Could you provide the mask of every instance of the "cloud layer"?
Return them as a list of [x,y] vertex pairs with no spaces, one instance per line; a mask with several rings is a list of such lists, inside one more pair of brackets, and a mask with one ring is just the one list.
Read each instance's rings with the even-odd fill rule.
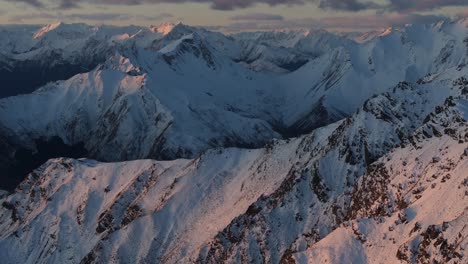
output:
[[408,11],[412,12],[417,11],[424,11],[437,9],[442,7],[453,6],[468,6],[468,0],[390,0],[390,4],[386,7],[392,11]]
[[238,21],[280,21],[284,20],[284,17],[280,15],[271,14],[265,13],[250,13],[252,14],[240,15],[231,17],[231,20]]
[[78,13],[64,14],[60,12],[54,15],[46,12],[42,12],[38,13],[13,16],[9,18],[9,21],[15,23],[23,23],[23,22],[37,19],[54,20],[81,21],[85,20],[90,21],[104,22],[120,20],[133,20],[140,19],[138,20],[158,21],[162,21],[167,19],[174,18],[174,15],[167,13],[163,13],[157,14],[153,16],[132,15],[123,13]]
[[[59,2],[58,7],[64,9],[74,8],[78,7],[80,3],[88,3],[108,5],[134,5],[147,4],[170,3],[176,4],[185,3],[207,3],[211,5],[212,9],[219,10],[231,10],[250,7],[256,4],[267,4],[272,6],[282,4],[288,5],[299,4],[303,4],[309,0],[55,0]],[[27,2],[31,2],[31,4],[35,6],[42,5],[42,2],[37,2],[41,0],[21,0]]]
[[42,4],[44,3],[39,0],[6,0],[4,1],[10,2],[17,3],[19,2],[28,4],[34,7],[41,8],[45,5]]
[[390,26],[402,26],[406,24],[422,23],[427,24],[449,19],[448,17],[435,15],[403,14],[397,13],[393,13],[389,14],[375,14],[365,15],[343,16],[336,16],[318,19],[311,18],[295,19],[272,20],[268,21],[264,20],[255,20],[251,19],[237,20],[229,25],[213,27],[209,29],[233,33],[249,30],[250,31],[261,31],[277,29],[288,29],[321,28],[329,30],[347,31],[366,30],[380,30]]
[[377,4],[374,2],[370,1],[364,2],[357,0],[320,0],[319,3],[319,8],[324,9],[338,10],[347,11],[357,11],[382,8],[382,6]]
[[[160,21],[173,19],[174,15],[167,13],[162,13],[149,16],[130,14],[123,12],[112,12],[111,8],[107,11],[86,13],[87,8],[79,9],[83,3],[104,5],[134,5],[168,3],[178,4],[189,3],[209,3],[212,9],[223,10],[229,10],[245,8],[261,3],[273,6],[278,5],[299,5],[307,3],[314,3],[319,9],[346,11],[351,13],[339,13],[323,18],[292,18],[295,16],[286,16],[264,12],[245,13],[229,17],[223,24],[211,27],[211,29],[232,32],[251,30],[268,30],[282,28],[321,28],[337,30],[357,31],[379,29],[394,25],[398,26],[410,23],[430,23],[441,20],[450,19],[446,16],[435,15],[436,11],[423,14],[420,11],[429,11],[449,6],[468,6],[468,0],[386,0],[385,5],[383,0],[0,0],[5,1],[26,4],[34,8],[36,12],[11,16],[7,18],[11,22],[20,23],[41,20],[59,20],[84,22],[89,21],[105,23],[119,21]],[[468,9],[460,8],[460,12],[451,14],[452,17],[468,17]],[[358,11],[372,10],[376,12],[359,12]],[[177,20],[184,20],[182,17]]]
[[[230,10],[250,7],[256,4],[267,4],[272,6],[277,5],[296,5],[308,3],[316,3],[319,8],[323,9],[347,11],[376,10],[386,11],[403,11],[408,12],[432,10],[448,6],[468,6],[468,0],[388,0],[386,5],[376,3],[376,0],[49,0],[56,4],[55,8],[64,9],[78,8],[81,3],[86,3],[108,5],[134,5],[147,4],[170,3],[209,3],[213,9],[220,10]],[[46,7],[46,0],[4,0],[11,2],[22,2],[38,8]]]

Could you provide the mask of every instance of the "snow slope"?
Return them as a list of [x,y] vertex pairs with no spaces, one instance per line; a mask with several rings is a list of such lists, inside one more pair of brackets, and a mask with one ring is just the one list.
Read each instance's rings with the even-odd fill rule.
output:
[[[418,136],[426,134],[439,137],[444,134],[453,134],[447,125],[453,123],[455,129],[459,124],[462,129],[466,129],[466,120],[458,117],[467,113],[457,114],[443,123],[445,127],[432,127],[429,120],[436,117],[441,118],[445,115],[444,108],[445,100],[451,96],[466,100],[467,84],[462,77],[457,81],[451,82],[452,74],[467,75],[454,71],[445,76],[440,76],[428,83],[418,85],[400,84],[391,92],[385,93],[369,100],[353,117],[345,120],[330,134],[324,146],[317,146],[313,144],[305,144],[303,155],[310,155],[309,162],[300,166],[297,174],[288,178],[274,194],[263,197],[251,206],[252,210],[238,217],[202,249],[198,261],[202,263],[210,263],[225,262],[229,263],[246,262],[259,263],[263,262],[276,263],[294,261],[295,253],[303,251],[325,238],[343,222],[348,220],[353,214],[352,194],[356,183],[375,163],[383,155],[404,146],[416,144]],[[456,144],[460,144],[460,149],[466,148],[466,132],[461,131],[461,138],[456,140]],[[364,188],[358,197],[371,195],[371,190]],[[355,253],[360,257],[366,256],[364,252],[348,251],[348,257]],[[351,245],[352,240],[348,245],[338,245],[334,250]],[[338,256],[333,263],[340,263]]]
[[[295,139],[274,142],[261,149],[251,150],[231,148],[209,150],[193,160],[178,160],[161,162],[146,160],[117,163],[101,163],[90,160],[54,159],[33,172],[10,196],[2,198],[0,213],[0,257],[14,263],[112,262],[217,263],[302,261],[313,260],[317,257],[339,263],[340,259],[374,260],[390,253],[389,263],[397,256],[394,250],[401,247],[402,256],[414,257],[410,250],[405,250],[407,231],[414,226],[413,218],[421,223],[421,229],[412,235],[416,247],[420,237],[434,237],[431,231],[423,233],[431,225],[450,220],[449,227],[438,235],[448,239],[447,245],[460,242],[457,237],[466,222],[463,199],[466,171],[468,82],[465,77],[468,69],[455,67],[435,76],[429,76],[418,83],[401,83],[388,91],[369,100],[352,116]],[[409,224],[395,224],[394,233],[388,235],[397,242],[387,253],[367,247],[363,241],[372,241],[373,245],[384,245],[381,232],[404,211]],[[453,202],[449,208],[445,202],[436,202],[436,197],[444,197],[451,190],[448,200]],[[383,210],[388,216],[383,225],[374,222]],[[445,251],[436,246],[435,253],[434,258],[444,257]],[[454,259],[463,253],[461,247],[455,246]],[[381,173],[382,165],[389,175]]]
[[[122,28],[59,24],[46,27],[36,33],[41,41],[49,43],[39,50],[56,46],[73,53],[82,43],[98,37],[114,44],[112,55],[92,70],[75,76],[68,80],[48,84],[35,93],[0,100],[0,122],[3,127],[3,137],[12,134],[21,136],[18,145],[34,150],[34,141],[41,137],[59,136],[66,144],[84,143],[92,157],[104,160],[120,160],[140,158],[161,158],[194,157],[202,151],[216,146],[259,147],[272,138],[284,138],[303,134],[351,115],[370,97],[390,89],[402,81],[415,82],[427,75],[434,76],[454,67],[462,67],[466,64],[468,49],[466,42],[467,28],[461,21],[428,25],[413,25],[360,44],[324,31],[299,32],[287,33],[284,48],[269,44],[277,38],[276,33],[248,34],[229,37],[222,34],[180,24],[171,26],[163,25],[160,33],[157,29]],[[246,52],[264,63],[298,56],[310,60],[294,72],[279,75],[273,71],[261,72],[252,71],[250,59],[243,58]],[[77,40],[83,35],[84,41]]]
[[[468,128],[466,118],[468,101],[464,99],[451,101],[449,109],[443,112],[443,117],[428,126],[440,128],[441,134],[428,136],[422,131],[416,144],[408,147],[397,149],[379,160],[358,183],[353,194],[351,218],[318,243],[293,255],[297,263],[341,263],[345,261],[353,263],[462,263],[466,261],[468,210],[466,203],[468,192]],[[463,122],[457,121],[463,118]]]
[[[147,160],[108,164],[87,160],[75,160],[59,159],[50,161],[32,174],[18,188],[18,193],[10,197],[3,203],[5,207],[14,206],[14,211],[2,211],[2,228],[1,257],[12,262],[80,262],[84,257],[104,262],[108,259],[120,258],[122,262],[153,260],[175,261],[192,256],[204,241],[212,237],[260,196],[271,192],[277,188],[290,166],[290,160],[293,156],[297,141],[287,146],[283,143],[273,149],[247,150],[231,149],[210,151],[196,159],[159,162]],[[22,247],[25,250],[5,250],[9,246]],[[25,235],[25,240],[15,238],[18,231]],[[107,248],[110,241],[116,245]]]
[[[0,99],[0,162],[9,163],[26,149],[32,153],[41,152],[39,140],[58,138],[70,146],[83,144],[88,157],[121,162],[107,163],[86,159],[53,158],[34,171],[10,194],[0,192],[0,259],[8,263],[310,263],[319,262],[340,263],[351,260],[357,263],[466,263],[466,217],[468,134],[468,40],[466,20],[428,25],[411,25],[359,42],[323,31],[295,32],[248,33],[231,36],[179,24],[147,28],[132,27],[124,28],[58,24],[42,27],[25,26],[22,34],[16,25],[2,29],[16,33],[0,43],[17,58],[42,58],[53,51],[68,59],[73,58],[91,41],[109,52],[93,67],[66,80],[50,82],[32,93]],[[308,60],[297,68],[283,68],[296,63],[299,57]],[[144,158],[172,159],[168,161],[153,161]]]

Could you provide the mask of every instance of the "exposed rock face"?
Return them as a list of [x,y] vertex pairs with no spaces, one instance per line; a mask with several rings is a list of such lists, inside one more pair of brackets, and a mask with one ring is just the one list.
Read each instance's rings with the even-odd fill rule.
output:
[[[293,259],[299,261],[339,262],[339,259],[349,259],[359,263],[374,263],[378,262],[391,263],[461,263],[465,262],[466,239],[467,209],[464,202],[468,193],[466,189],[468,161],[464,151],[468,145],[446,133],[436,136],[424,136],[423,128],[417,130],[413,136],[419,139],[407,147],[396,149],[377,161],[376,165],[358,181],[352,193],[352,197],[347,219],[327,237],[304,251],[294,254]],[[449,117],[456,119],[461,115],[466,115],[466,106],[468,102],[466,98],[436,115],[442,119]],[[457,127],[457,132],[465,136],[468,131],[466,119],[453,124]],[[434,161],[434,153],[438,157]]]

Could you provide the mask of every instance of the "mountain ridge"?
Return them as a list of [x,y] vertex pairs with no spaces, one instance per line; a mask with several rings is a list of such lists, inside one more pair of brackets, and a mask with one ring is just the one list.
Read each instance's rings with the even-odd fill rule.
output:
[[[67,53],[74,54],[73,47],[95,52],[97,46],[104,61],[97,64],[91,71],[85,70],[67,80],[49,83],[34,93],[1,99],[0,120],[2,127],[1,137],[7,142],[13,133],[20,136],[7,145],[36,152],[36,140],[58,137],[67,145],[72,146],[84,144],[88,157],[106,161],[149,158],[163,159],[192,158],[207,149],[215,147],[239,147],[258,148],[273,139],[287,138],[309,133],[314,129],[350,116],[367,98],[385,91],[402,81],[415,82],[427,75],[433,75],[452,67],[466,66],[468,50],[462,34],[466,34],[467,29],[459,22],[428,25],[414,25],[362,44],[322,31],[311,33],[299,40],[293,48],[285,49],[257,42],[256,38],[239,41],[234,37],[176,23],[166,35],[132,27],[134,34],[128,37],[119,37],[127,28],[101,26],[97,28],[80,24],[76,30],[83,28],[97,38],[79,34],[83,41],[72,41],[66,37],[74,34],[58,35],[52,32],[61,27],[75,27],[58,24],[40,38],[54,42],[58,36],[56,47],[72,47]],[[299,68],[287,73],[275,71],[287,64],[294,63],[301,57]],[[40,51],[60,53],[51,46],[45,46],[32,53]],[[14,163],[14,157],[3,157]]]
[[[230,148],[209,150],[194,160],[182,160],[159,162],[147,160],[117,163],[101,163],[85,159],[79,160],[60,159],[52,160],[30,175],[11,196],[4,198],[0,212],[2,232],[0,243],[4,257],[16,261],[28,261],[21,256],[29,256],[35,260],[51,261],[98,262],[112,259],[123,262],[132,260],[143,261],[155,260],[171,263],[182,261],[206,263],[248,261],[267,261],[277,263],[283,260],[305,258],[302,252],[319,255],[333,262],[339,261],[324,250],[320,251],[321,245],[343,229],[342,224],[361,209],[352,206],[352,200],[366,195],[352,195],[360,192],[363,182],[374,185],[374,177],[361,175],[386,175],[379,172],[379,164],[388,162],[386,155],[391,155],[390,161],[403,162],[395,152],[410,156],[405,166],[412,166],[413,153],[437,146],[441,141],[455,147],[454,151],[435,160],[432,150],[419,161],[423,165],[429,163],[444,171],[444,175],[453,173],[453,178],[445,178],[447,188],[459,184],[463,177],[463,169],[452,170],[467,165],[464,155],[468,146],[466,119],[459,119],[466,116],[466,89],[462,77],[467,73],[454,70],[425,84],[400,84],[392,91],[371,99],[352,117],[316,130],[310,134],[294,139],[275,142],[263,149],[251,150]],[[365,228],[366,221],[356,229],[356,246],[373,237]],[[436,124],[449,124],[433,135],[424,132],[426,126],[432,127]],[[456,166],[442,167],[453,156],[461,158]],[[444,230],[444,237],[456,235],[458,228]],[[425,221],[414,235],[423,236],[427,226]],[[440,85],[452,79],[452,89],[439,89]],[[406,209],[402,207],[390,211],[393,218]],[[404,106],[411,106],[423,111],[407,112]],[[404,249],[404,241],[395,237],[396,245]],[[312,245],[313,253],[304,252],[304,246]],[[413,228],[414,221],[398,225]],[[390,178],[398,174],[387,168]],[[424,192],[410,192],[411,198]],[[395,177],[411,180],[412,175]],[[20,247],[21,251],[7,250],[11,247]],[[80,243],[84,248],[76,248],[76,238]],[[459,259],[457,253],[448,263]],[[419,199],[408,201],[410,207]],[[382,137],[382,131],[393,134]],[[387,205],[386,199],[376,204]],[[63,229],[70,224],[77,228]],[[391,258],[399,256],[396,249]],[[458,122],[444,121],[448,117]],[[75,246],[69,247],[71,238]],[[32,254],[21,253],[32,250]],[[28,243],[21,237],[28,237]],[[64,201],[68,206],[60,206]],[[68,198],[62,199],[65,192]]]
[[[253,33],[231,36],[179,24],[164,35],[136,28],[133,35],[114,28],[115,34],[103,34],[97,44],[112,42],[110,54],[93,68],[65,80],[51,82],[31,93],[0,99],[0,164],[26,165],[16,153],[30,161],[34,155],[49,154],[34,162],[44,165],[18,178],[10,193],[0,192],[0,258],[10,263],[127,263],[131,262],[194,263],[307,263],[317,261],[333,263],[348,261],[360,263],[459,263],[464,261],[468,234],[465,201],[468,195],[468,28],[464,20],[426,25],[408,25],[361,43],[323,31],[308,34],[299,40],[275,31],[270,38],[284,37],[289,45],[265,42],[268,36]],[[64,158],[68,153],[80,153],[87,158]],[[58,146],[56,151],[49,150],[48,140]],[[48,31],[41,38],[53,40]],[[308,59],[294,66],[298,58]]]

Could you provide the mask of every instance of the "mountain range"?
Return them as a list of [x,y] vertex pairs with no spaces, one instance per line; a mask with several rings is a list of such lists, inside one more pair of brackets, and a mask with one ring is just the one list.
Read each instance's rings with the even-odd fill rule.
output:
[[465,263],[467,246],[468,146],[468,19],[427,24],[417,24],[362,34],[337,34],[321,30],[301,30],[241,33],[228,35],[182,24],[166,24],[148,27],[122,27],[59,23],[43,26],[1,26],[0,31],[0,121],[0,190],[0,258],[9,263],[412,263]]

